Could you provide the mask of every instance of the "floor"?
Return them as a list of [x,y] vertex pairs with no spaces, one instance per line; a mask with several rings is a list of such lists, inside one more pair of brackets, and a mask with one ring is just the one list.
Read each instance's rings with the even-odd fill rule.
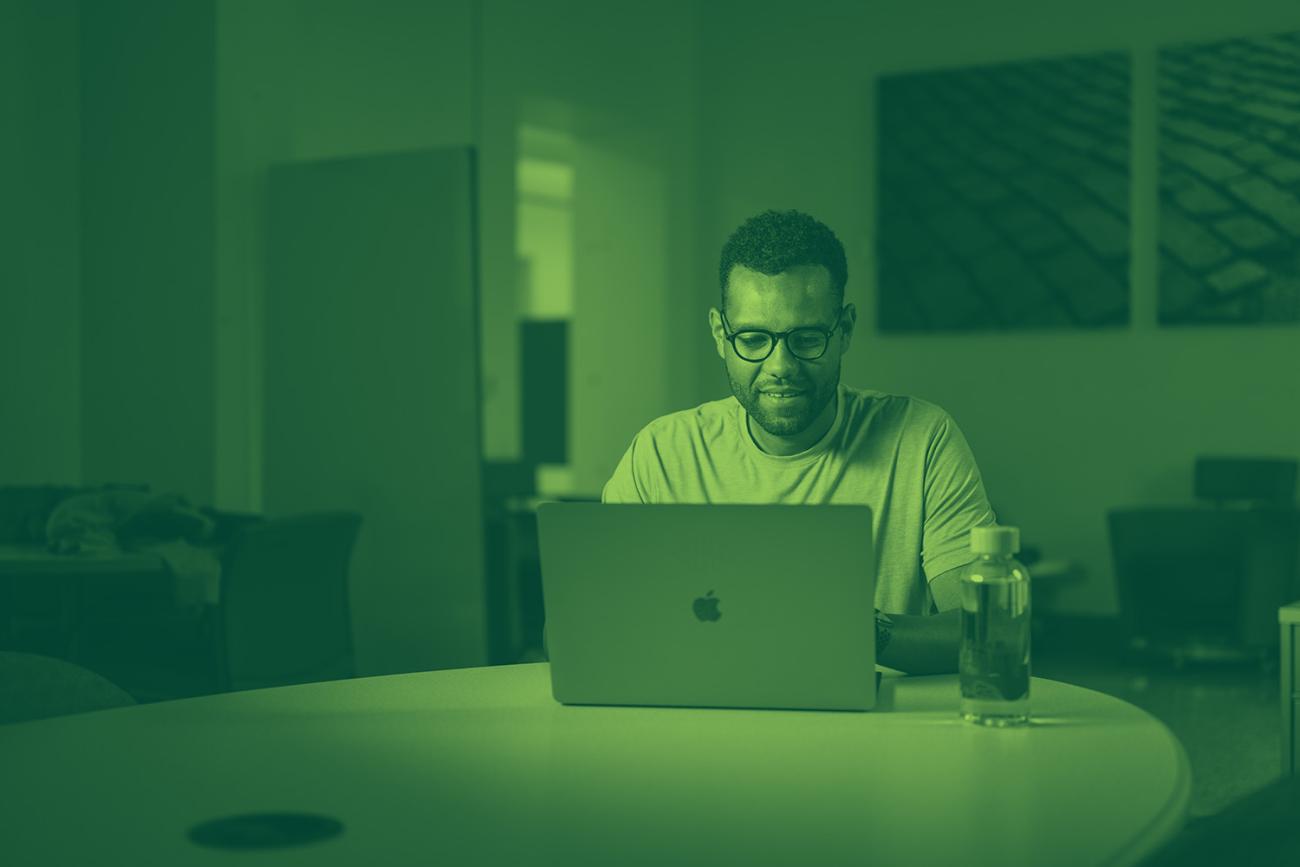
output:
[[1213,815],[1231,803],[1278,778],[1281,771],[1281,741],[1280,681],[1276,663],[1270,656],[1263,665],[1256,661],[1176,664],[1170,659],[1128,651],[1123,640],[1108,625],[1048,622],[1036,629],[1033,657],[1033,675],[1084,686],[1129,701],[1163,722],[1184,745],[1193,774],[1190,813],[1193,818]]
[[[1280,776],[1280,728],[1279,677],[1272,657],[1264,663],[1187,663],[1179,667],[1166,659],[1132,654],[1112,626],[1103,622],[1080,620],[1036,623],[1033,656],[1033,675],[1076,684],[1120,698],[1142,708],[1166,724],[1185,746],[1193,772],[1192,817],[1205,817]],[[181,636],[154,636],[147,643],[170,642],[169,653],[143,656],[137,651],[103,640],[86,648],[89,657],[82,662],[119,683],[141,701],[157,701],[215,691],[210,660],[201,644]]]

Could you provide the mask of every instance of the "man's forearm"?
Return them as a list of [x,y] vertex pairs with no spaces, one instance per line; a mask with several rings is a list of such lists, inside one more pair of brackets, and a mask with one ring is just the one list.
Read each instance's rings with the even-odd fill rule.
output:
[[891,622],[889,641],[876,659],[879,664],[911,674],[934,674],[955,672],[958,668],[958,649],[960,638],[960,609],[952,609],[941,614],[930,616],[889,615]]

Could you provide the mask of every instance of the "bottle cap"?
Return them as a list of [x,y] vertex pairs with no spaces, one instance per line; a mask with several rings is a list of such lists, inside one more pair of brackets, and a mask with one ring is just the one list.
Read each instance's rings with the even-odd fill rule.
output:
[[974,553],[1006,556],[1016,553],[1020,550],[1019,528],[1012,526],[991,525],[973,528],[970,532],[970,550]]

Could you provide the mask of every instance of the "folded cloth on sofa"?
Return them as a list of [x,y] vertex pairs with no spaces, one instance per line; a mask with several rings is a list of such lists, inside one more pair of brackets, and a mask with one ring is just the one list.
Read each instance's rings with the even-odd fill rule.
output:
[[46,526],[47,547],[57,554],[112,554],[124,551],[151,552],[161,557],[174,578],[175,601],[179,605],[216,604],[219,598],[220,562],[215,550],[195,544],[211,539],[214,521],[191,506],[177,494],[153,494],[142,491],[112,489],[72,495],[53,509]]
[[110,489],[77,494],[66,498],[53,509],[46,524],[46,545],[53,553],[110,553],[136,549],[142,545],[178,539],[199,543],[211,535],[213,522],[176,494],[156,494],[135,490]]
[[46,537],[46,525],[50,514],[57,504],[68,497],[83,491],[83,488],[67,485],[46,484],[42,485],[0,485],[0,544],[44,545]]

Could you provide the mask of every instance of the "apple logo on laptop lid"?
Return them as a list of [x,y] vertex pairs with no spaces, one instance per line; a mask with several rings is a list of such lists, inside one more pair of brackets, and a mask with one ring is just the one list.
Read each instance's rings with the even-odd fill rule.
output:
[[720,600],[713,595],[715,591],[711,590],[705,596],[696,598],[693,603],[693,611],[698,620],[705,622],[711,622],[719,620],[722,614],[719,608]]

